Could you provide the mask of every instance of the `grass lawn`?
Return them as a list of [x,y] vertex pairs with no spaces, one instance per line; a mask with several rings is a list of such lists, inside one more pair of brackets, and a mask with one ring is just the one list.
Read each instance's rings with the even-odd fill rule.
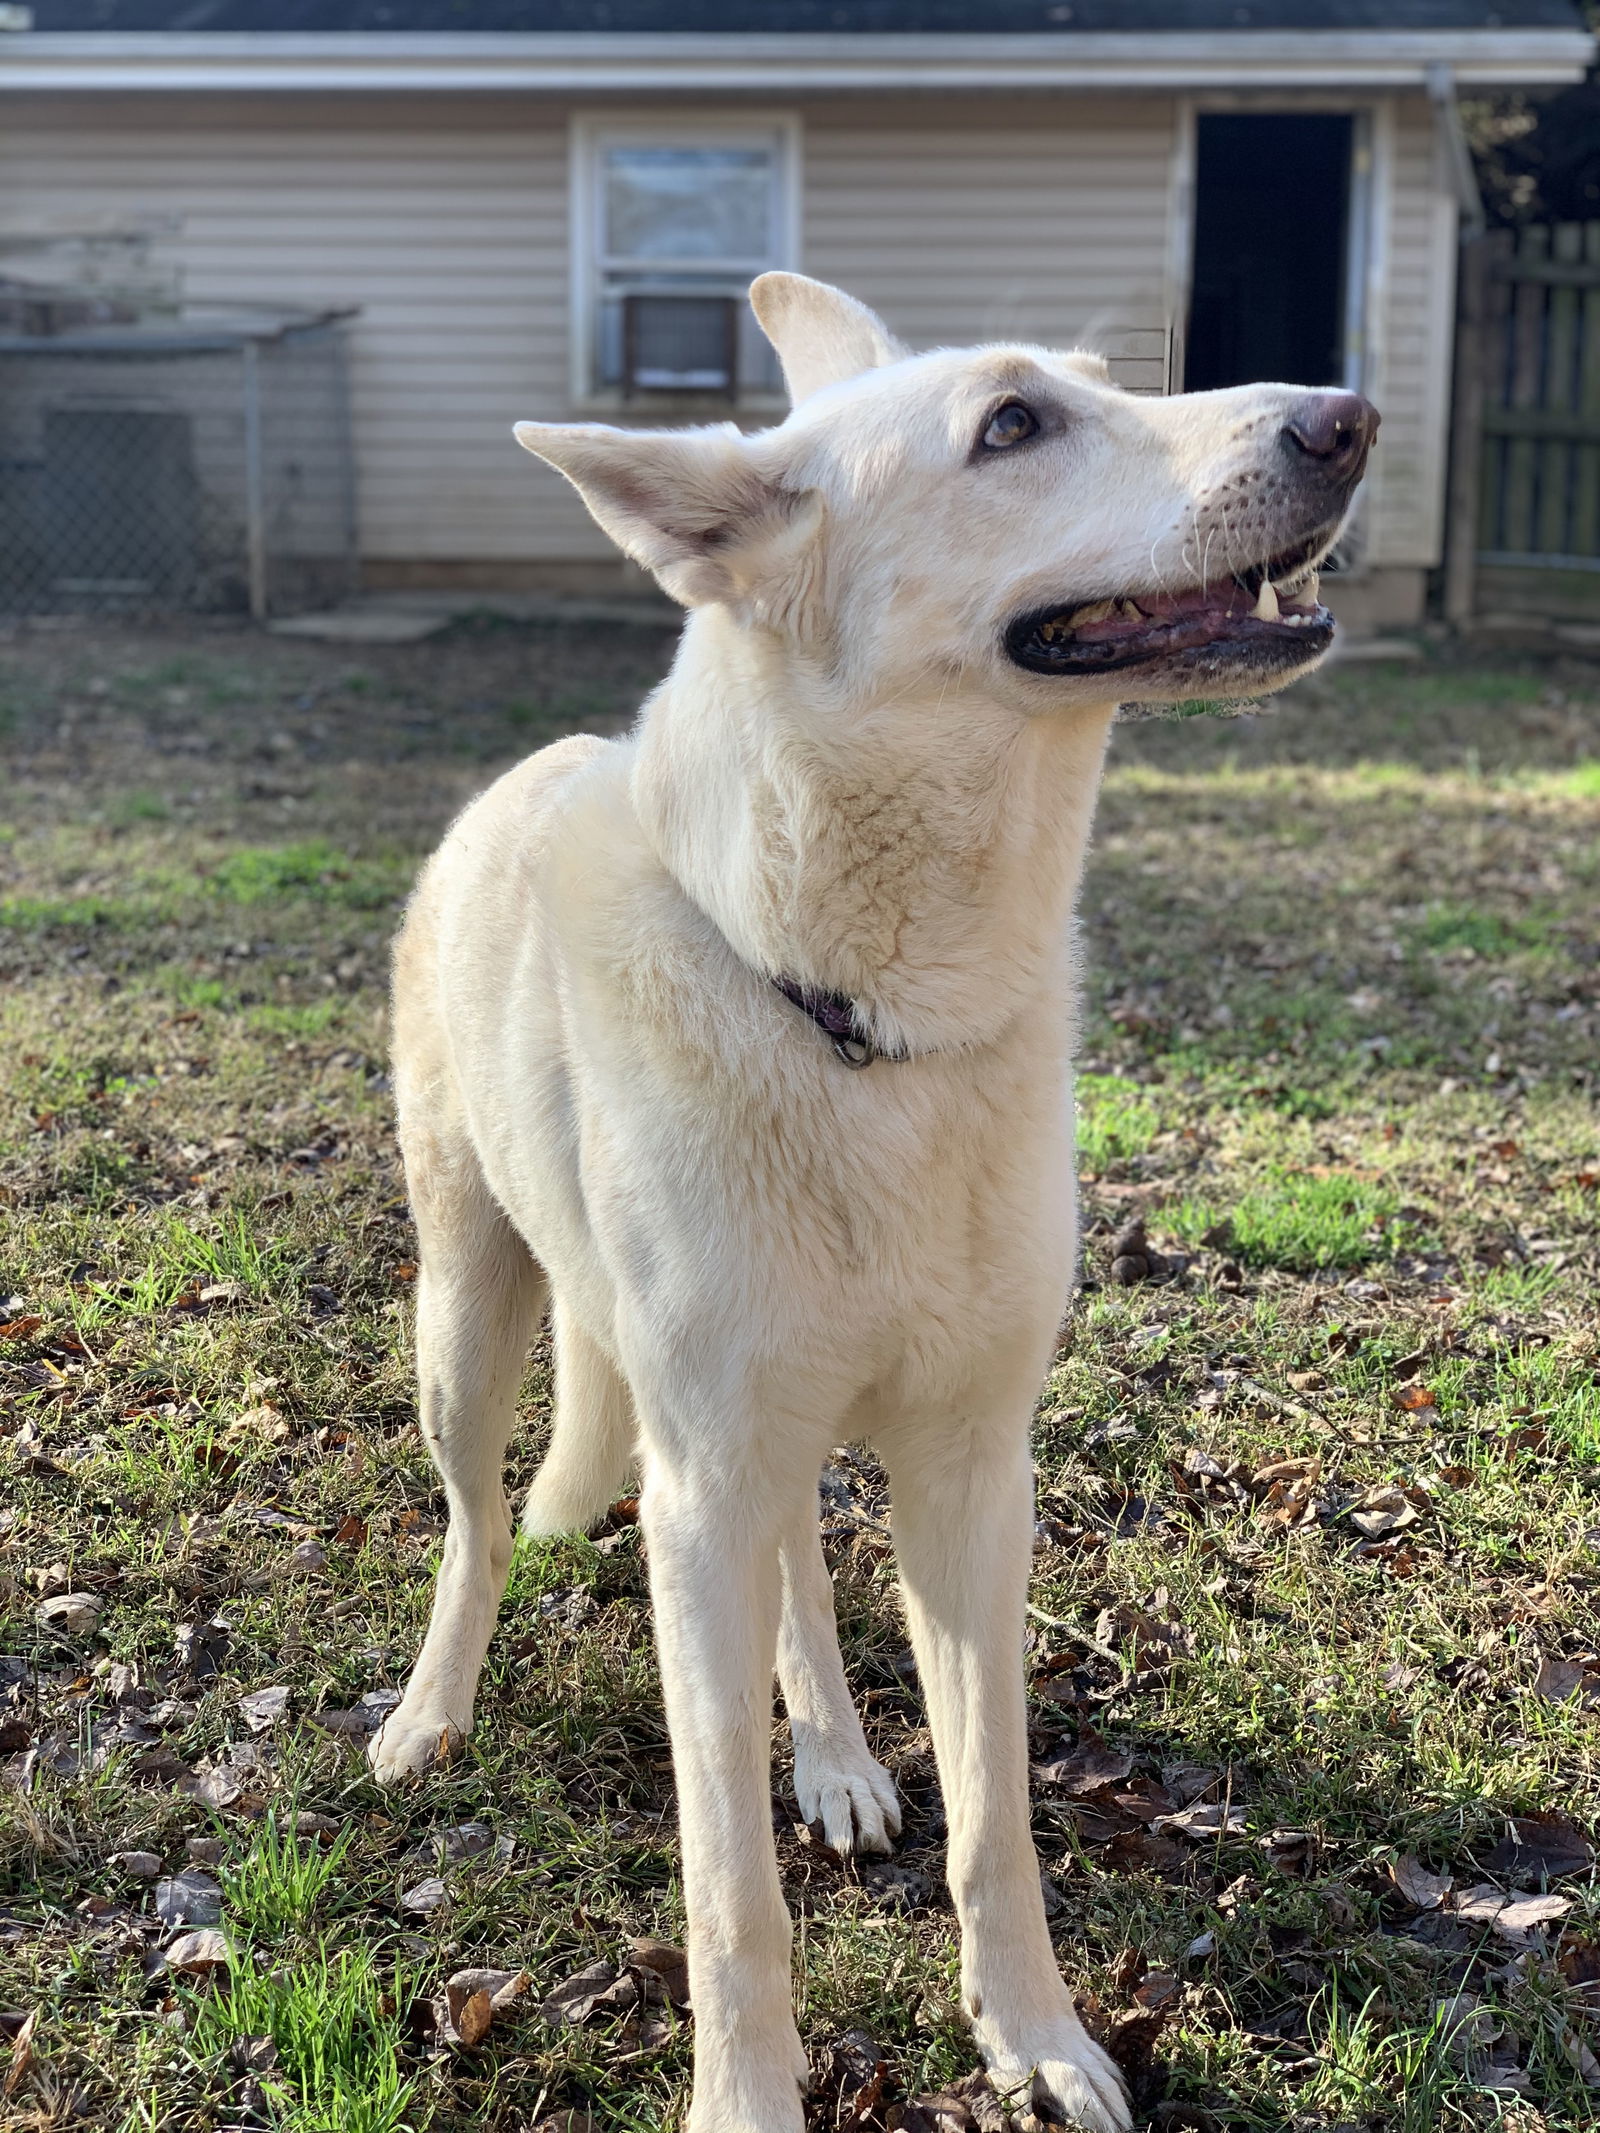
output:
[[[378,1791],[360,1752],[421,1640],[443,1510],[414,1422],[407,1328],[414,1257],[385,1080],[385,948],[414,866],[456,806],[510,759],[575,724],[613,730],[669,655],[661,632],[464,625],[428,646],[348,652],[231,632],[30,631],[0,649],[0,2118],[7,2127],[372,2133],[679,2124],[693,2023],[662,1948],[682,1938],[673,1798],[637,1528],[623,1502],[599,1535],[520,1552],[466,1756],[405,1795]],[[1600,670],[1434,654],[1414,667],[1354,666],[1302,686],[1272,718],[1129,727],[1117,739],[1085,901],[1084,1291],[1038,1410],[1039,1526],[1029,1650],[1037,1834],[1062,1962],[1137,2080],[1144,2120],[1164,2128],[1580,2128],[1600,2105],[1600,1901],[1591,1846],[1600,1804]],[[967,2079],[937,1787],[871,1458],[843,1451],[826,1479],[825,1522],[849,1670],[908,1815],[895,1860],[843,1864],[796,1822],[777,1728],[773,1805],[820,2126],[950,2132],[994,2117],[984,2098],[916,2104]],[[532,1358],[514,1479],[532,1475],[548,1410],[546,1359]]]

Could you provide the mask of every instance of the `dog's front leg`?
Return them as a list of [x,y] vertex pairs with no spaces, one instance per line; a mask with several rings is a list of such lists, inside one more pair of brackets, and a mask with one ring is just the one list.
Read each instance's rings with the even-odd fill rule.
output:
[[1021,1664],[1032,1537],[1032,1479],[1026,1439],[1031,1396],[999,1422],[975,1413],[919,1420],[882,1445],[891,1473],[894,1537],[918,1667],[926,1697],[949,1823],[948,1876],[961,1925],[963,1999],[995,2087],[1038,2106],[1040,2116],[1098,2133],[1122,2133],[1131,2123],[1119,2071],[1082,2027],[1051,1950],[1029,1821],[1024,1684]]
[[770,1814],[770,1727],[779,1594],[778,1550],[785,1519],[770,1476],[740,1474],[744,1459],[710,1437],[703,1410],[687,1428],[674,1428],[650,1402],[640,1402],[645,1471],[641,1507],[678,1796],[696,2041],[690,2133],[800,2133],[807,2063],[793,2019],[789,1989],[790,1925],[778,1878]]

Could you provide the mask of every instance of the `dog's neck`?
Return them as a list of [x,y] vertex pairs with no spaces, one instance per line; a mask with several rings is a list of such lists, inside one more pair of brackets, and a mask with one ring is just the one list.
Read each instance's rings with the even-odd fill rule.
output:
[[1063,961],[1114,705],[1025,719],[957,679],[879,703],[840,699],[838,686],[767,634],[743,628],[720,608],[693,614],[670,675],[648,705],[634,776],[635,805],[665,864],[746,961],[762,971],[850,997],[880,1044],[916,1052],[989,1041],[1041,990],[1066,983]]

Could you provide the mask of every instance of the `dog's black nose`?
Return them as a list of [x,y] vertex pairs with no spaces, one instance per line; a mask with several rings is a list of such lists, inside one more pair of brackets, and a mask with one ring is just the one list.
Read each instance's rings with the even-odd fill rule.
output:
[[1336,480],[1352,483],[1360,477],[1380,421],[1378,411],[1359,393],[1327,391],[1308,395],[1291,409],[1281,434],[1291,451],[1317,463],[1318,469]]

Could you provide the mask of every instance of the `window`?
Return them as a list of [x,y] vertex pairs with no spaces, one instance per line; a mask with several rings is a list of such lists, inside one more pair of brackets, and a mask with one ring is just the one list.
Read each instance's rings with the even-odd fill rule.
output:
[[644,403],[668,393],[733,399],[777,393],[782,385],[776,362],[748,311],[745,294],[755,275],[794,260],[794,123],[768,120],[753,125],[579,122],[574,137],[575,398]]

